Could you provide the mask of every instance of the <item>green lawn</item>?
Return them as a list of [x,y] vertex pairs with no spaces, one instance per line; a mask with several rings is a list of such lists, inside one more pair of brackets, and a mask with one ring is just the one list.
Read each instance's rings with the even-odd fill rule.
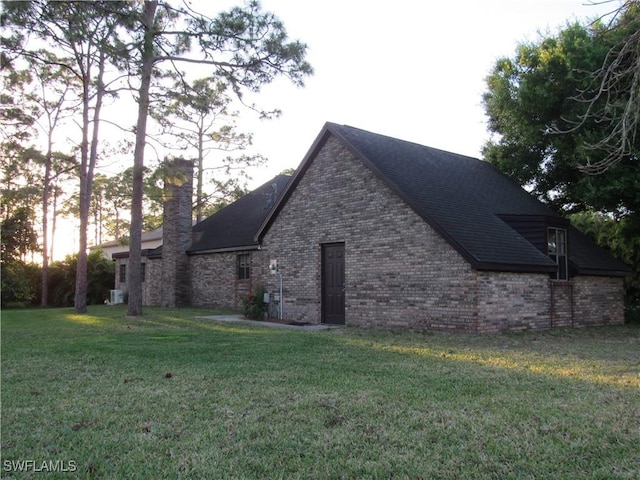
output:
[[574,479],[637,479],[640,475],[640,326],[630,326],[492,336],[397,333],[350,328],[313,332],[221,323],[197,318],[203,311],[147,309],[141,319],[127,318],[122,307],[91,307],[89,315],[76,315],[70,310],[2,311],[2,478],[198,479],[277,478]]

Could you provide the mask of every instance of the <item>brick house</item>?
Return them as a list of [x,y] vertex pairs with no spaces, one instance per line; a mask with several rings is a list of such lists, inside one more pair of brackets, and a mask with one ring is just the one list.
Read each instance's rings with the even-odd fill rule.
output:
[[[260,187],[195,225],[191,223],[193,185],[192,180],[193,166],[191,162],[175,159],[173,164],[183,171],[185,181],[178,183],[165,182],[165,202],[163,216],[165,242],[159,248],[142,250],[143,274],[143,304],[151,306],[193,306],[238,308],[241,297],[251,292],[264,267],[260,244],[253,238],[291,176],[279,175]],[[128,251],[112,255],[116,265],[115,288],[127,294],[126,273],[128,262]],[[172,252],[168,256],[168,247]]]
[[[270,197],[275,201],[247,224],[246,234],[253,229],[253,240],[205,248],[204,235],[223,236],[225,228],[212,229],[203,225],[192,228],[196,237],[183,256],[189,260],[190,305],[237,305],[237,296],[262,283],[272,295],[277,295],[282,284],[283,317],[291,321],[434,330],[496,332],[557,327],[615,324],[623,323],[623,279],[628,269],[487,162],[350,127],[327,122],[292,178]],[[268,264],[276,259],[280,272],[271,276]],[[229,228],[243,218],[226,213]],[[264,197],[266,185],[253,193]]]

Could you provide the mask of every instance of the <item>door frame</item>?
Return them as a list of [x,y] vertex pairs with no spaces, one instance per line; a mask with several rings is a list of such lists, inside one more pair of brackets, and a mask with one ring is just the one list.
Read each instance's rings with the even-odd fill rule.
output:
[[[320,280],[321,300],[320,304],[321,310],[321,323],[326,324],[344,325],[346,318],[346,310],[345,287],[346,283],[345,260],[345,252],[346,250],[344,242],[321,243],[321,269]],[[327,263],[327,252],[329,249],[340,252],[342,257],[340,272],[342,286],[327,286],[327,276],[325,272],[325,267]],[[332,318],[328,320],[327,303],[328,288],[335,293],[337,289],[341,289],[341,297],[337,314],[332,314]]]

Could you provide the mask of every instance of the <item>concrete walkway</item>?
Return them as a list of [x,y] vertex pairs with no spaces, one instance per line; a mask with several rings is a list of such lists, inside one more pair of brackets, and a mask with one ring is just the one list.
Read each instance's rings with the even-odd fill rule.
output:
[[198,318],[216,321],[219,322],[224,322],[248,324],[266,327],[301,330],[304,331],[316,331],[325,330],[333,328],[339,328],[340,326],[322,324],[300,325],[291,325],[266,321],[258,321],[246,319],[241,315],[214,315],[210,316],[199,316]]

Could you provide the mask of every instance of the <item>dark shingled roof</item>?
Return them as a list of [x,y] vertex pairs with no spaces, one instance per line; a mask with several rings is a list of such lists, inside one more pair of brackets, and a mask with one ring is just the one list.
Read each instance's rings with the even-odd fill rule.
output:
[[[335,136],[418,214],[448,241],[474,268],[486,270],[541,272],[555,272],[555,263],[507,223],[500,216],[518,215],[544,217],[564,223],[558,215],[489,163],[473,158],[436,149],[347,126],[327,123],[284,192],[278,205],[266,219],[259,231],[257,238],[261,237],[296,185],[329,135]],[[569,227],[569,260],[573,269],[579,274],[624,275],[628,272],[626,266],[598,247],[579,231]]]
[[291,177],[284,175],[278,175],[270,181],[195,225],[193,229],[194,242],[187,251],[188,254],[195,254],[221,251],[257,248],[259,244],[254,238],[258,229],[280,196]]

